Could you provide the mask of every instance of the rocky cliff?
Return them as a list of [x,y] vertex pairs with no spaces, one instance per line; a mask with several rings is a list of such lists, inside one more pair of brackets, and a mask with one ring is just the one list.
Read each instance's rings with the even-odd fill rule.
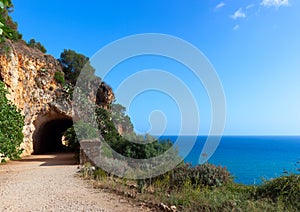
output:
[[[61,84],[55,79],[57,74],[63,74],[61,64],[55,58],[50,55],[44,54],[38,50],[27,47],[24,43],[20,42],[14,43],[9,41],[1,45],[0,58],[0,80],[5,83],[9,91],[8,99],[12,101],[22,112],[25,117],[25,125],[23,130],[24,138],[22,146],[24,149],[24,154],[41,153],[48,151],[56,151],[59,146],[62,132],[72,125],[72,114],[71,102]],[[111,88],[104,83],[101,83],[99,91],[103,93],[97,94],[102,102],[97,102],[102,105],[109,105],[114,99],[114,95]]]

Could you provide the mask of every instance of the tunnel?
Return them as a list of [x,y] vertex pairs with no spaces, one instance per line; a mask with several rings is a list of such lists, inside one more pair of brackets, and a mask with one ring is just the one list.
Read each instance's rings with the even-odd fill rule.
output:
[[62,138],[63,134],[67,129],[73,125],[72,119],[68,117],[48,117],[41,123],[36,126],[36,129],[33,138],[33,154],[42,154],[47,153],[60,152],[64,151],[64,146],[62,142]]

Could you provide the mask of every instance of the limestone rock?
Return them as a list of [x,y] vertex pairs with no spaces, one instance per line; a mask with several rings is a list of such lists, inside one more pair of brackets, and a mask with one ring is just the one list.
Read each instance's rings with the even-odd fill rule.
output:
[[[39,151],[41,142],[51,142],[50,138],[55,140],[65,129],[72,125],[72,111],[70,99],[67,97],[61,84],[56,81],[54,76],[56,72],[62,72],[62,68],[59,62],[55,58],[50,55],[44,54],[38,50],[26,46],[24,42],[14,42],[8,41],[0,46],[0,80],[4,82],[9,92],[7,98],[13,102],[25,117],[25,125],[23,129],[24,140],[21,146],[24,150],[24,156]],[[103,83],[99,89],[104,92],[97,95],[100,104],[104,106],[108,105],[114,100],[114,95],[110,87]]]

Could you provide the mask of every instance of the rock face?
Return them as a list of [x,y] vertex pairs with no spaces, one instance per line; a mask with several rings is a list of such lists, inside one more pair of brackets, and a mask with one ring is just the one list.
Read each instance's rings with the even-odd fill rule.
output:
[[[0,80],[5,83],[9,91],[7,98],[13,102],[25,117],[25,125],[23,130],[24,140],[21,147],[24,149],[24,155],[35,153],[40,153],[52,151],[57,151],[62,147],[61,140],[61,136],[64,131],[72,125],[72,111],[70,98],[64,90],[59,82],[54,78],[57,73],[63,73],[60,63],[53,56],[44,54],[36,49],[28,48],[23,42],[13,43],[8,41],[1,46],[0,59]],[[101,105],[109,105],[114,99],[114,95],[110,87],[103,83],[102,88],[105,92],[97,95],[102,96],[102,100]]]

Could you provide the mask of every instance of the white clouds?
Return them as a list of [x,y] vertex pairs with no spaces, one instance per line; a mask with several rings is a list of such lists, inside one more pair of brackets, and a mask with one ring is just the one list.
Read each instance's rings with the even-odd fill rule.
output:
[[223,2],[221,2],[217,5],[216,5],[215,9],[219,9],[225,6],[225,3]]
[[253,8],[255,5],[256,4],[249,4],[246,8],[246,10]]
[[[255,13],[255,15],[260,14],[261,10],[259,10],[263,7],[271,8],[272,7],[278,8],[284,6],[290,6],[290,1],[288,0],[257,0],[261,3],[260,4],[252,3],[247,5],[247,4],[240,8],[235,10],[236,11],[229,16],[229,17],[235,21],[235,24],[232,29],[234,30],[238,30],[240,27],[239,23],[240,25],[241,22],[237,20],[239,19],[251,19],[251,18]],[[217,6],[216,4],[215,10],[216,10],[225,6],[225,4],[224,2],[220,2]]]
[[243,12],[242,8],[239,8],[232,16],[231,14],[231,18],[235,20],[239,18],[246,18],[246,14]]
[[237,30],[241,27],[239,25],[235,25],[233,28],[233,30]]
[[261,5],[263,6],[270,7],[275,6],[273,7],[288,6],[289,4],[289,0],[262,0]]

